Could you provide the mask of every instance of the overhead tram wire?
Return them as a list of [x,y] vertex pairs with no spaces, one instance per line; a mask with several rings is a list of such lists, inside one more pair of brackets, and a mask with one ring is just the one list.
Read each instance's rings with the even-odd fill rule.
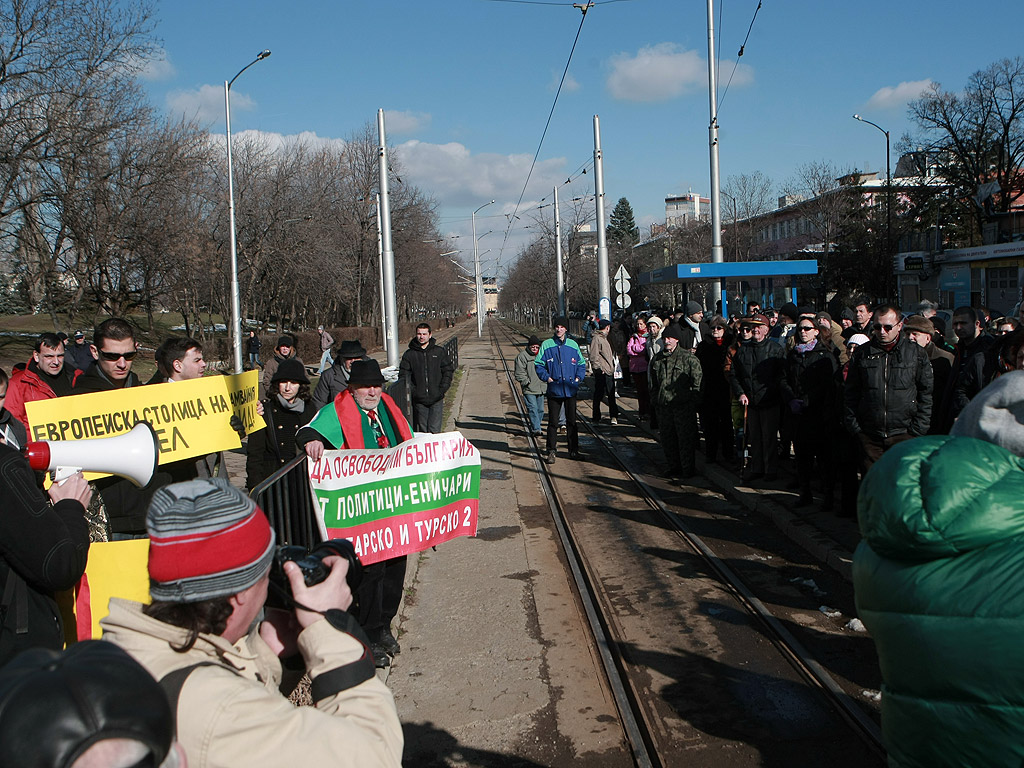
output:
[[[576,5],[582,12],[581,20],[565,66],[537,148],[529,171],[518,200],[512,214],[513,218],[517,215],[542,147],[556,106],[568,72],[574,52],[581,34],[588,10],[595,4],[591,1],[581,6]],[[510,218],[510,225],[506,230],[502,244],[499,250],[499,257],[503,252],[510,235],[512,218]]]
[[749,40],[753,25],[762,6],[762,1],[759,0],[749,25],[748,30],[743,42],[740,47],[733,68],[721,97],[718,101],[717,111],[719,111],[738,67],[739,61],[744,54],[746,46]]

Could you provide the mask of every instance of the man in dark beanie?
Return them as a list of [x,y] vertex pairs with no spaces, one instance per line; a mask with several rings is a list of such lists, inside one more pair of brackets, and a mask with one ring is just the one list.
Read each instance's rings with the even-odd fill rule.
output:
[[542,434],[541,427],[544,409],[544,399],[547,389],[546,383],[539,378],[534,362],[541,346],[541,340],[536,336],[530,336],[525,347],[515,360],[514,375],[515,379],[521,386],[529,415],[533,434],[536,438]]
[[[384,379],[377,360],[356,360],[352,365],[347,389],[333,401],[322,407],[307,426],[300,429],[296,436],[296,445],[302,446],[312,461],[319,460],[325,449],[338,450],[356,449],[371,450],[392,447],[412,438],[412,430],[397,404],[389,395],[383,393]],[[364,566],[362,582],[358,590],[359,622],[369,639],[375,665],[381,669],[390,665],[389,657],[400,653],[400,646],[391,629],[391,624],[397,614],[403,591],[408,557],[404,555]]]
[[[294,610],[264,610],[276,539],[265,515],[249,497],[220,477],[169,485],[156,492],[148,510],[150,605],[112,598],[109,615],[102,620],[103,638],[125,649],[168,689],[177,717],[177,733],[192,766],[289,765],[299,755],[317,765],[400,765],[403,739],[392,695],[374,673],[366,639],[353,617],[345,612],[353,600],[346,579],[348,560],[338,557],[323,558],[330,572],[324,581],[308,587],[298,566],[290,561],[282,566],[294,599]],[[281,692],[282,659],[298,653],[312,682],[313,706],[295,707]]]
[[279,337],[275,346],[275,355],[265,364],[261,378],[261,399],[265,399],[270,391],[273,377],[278,367],[285,359],[294,358],[302,365],[302,360],[296,357],[295,348],[295,342],[292,336],[286,334]]
[[557,438],[557,419],[553,418],[564,406],[570,459],[580,459],[576,418],[576,394],[586,374],[586,364],[579,346],[568,335],[568,320],[564,317],[556,317],[553,322],[554,335],[543,342],[535,360],[538,378],[547,383],[548,420],[545,461],[549,464],[555,463]]

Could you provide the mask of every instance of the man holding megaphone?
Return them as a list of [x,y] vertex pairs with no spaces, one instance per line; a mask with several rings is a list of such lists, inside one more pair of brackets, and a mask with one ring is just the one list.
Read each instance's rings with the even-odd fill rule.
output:
[[35,477],[27,461],[20,452],[6,445],[0,445],[0,498],[4,498],[4,510],[0,517],[0,667],[19,651],[32,647],[42,647],[60,651],[65,638],[61,619],[54,593],[74,587],[84,572],[88,557],[89,534],[85,513],[93,492],[79,471],[60,484],[54,483],[45,495],[37,486]]

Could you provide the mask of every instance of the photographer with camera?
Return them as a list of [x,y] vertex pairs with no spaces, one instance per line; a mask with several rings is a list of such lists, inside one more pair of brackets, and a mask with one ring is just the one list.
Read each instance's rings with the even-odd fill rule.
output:
[[[125,649],[162,683],[176,707],[178,737],[192,766],[282,766],[297,760],[321,765],[400,765],[404,738],[392,697],[385,685],[376,678],[367,640],[353,617],[344,612],[353,601],[347,578],[349,560],[336,556],[323,556],[322,563],[329,571],[322,582],[309,586],[296,562],[282,564],[295,607],[290,611],[265,609],[276,538],[262,511],[245,495],[218,477],[168,485],[155,493],[147,514],[151,605],[114,598],[110,603],[110,615],[102,620],[103,638]],[[312,683],[313,707],[294,707],[283,694],[281,660],[299,653]]]

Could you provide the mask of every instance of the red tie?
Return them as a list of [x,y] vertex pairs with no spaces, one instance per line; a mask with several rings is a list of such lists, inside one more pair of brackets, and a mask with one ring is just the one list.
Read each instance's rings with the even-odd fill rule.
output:
[[384,431],[376,411],[368,411],[367,414],[377,440],[378,448],[385,448],[389,447],[389,441]]

